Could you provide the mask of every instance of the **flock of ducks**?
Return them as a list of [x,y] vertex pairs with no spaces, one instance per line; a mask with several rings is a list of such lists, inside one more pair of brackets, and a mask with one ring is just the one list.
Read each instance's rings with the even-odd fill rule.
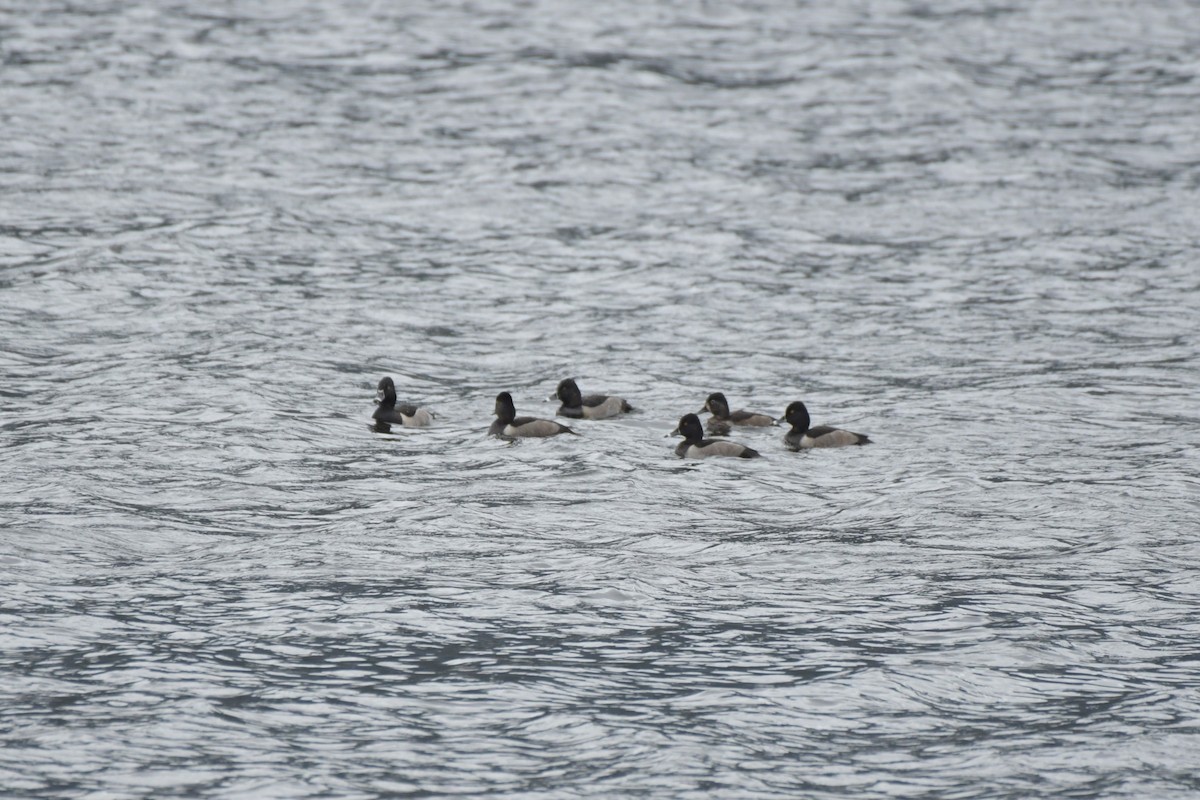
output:
[[[671,435],[681,435],[684,439],[674,450],[679,457],[696,459],[717,456],[748,458],[760,457],[761,453],[751,448],[728,440],[705,438],[705,431],[714,436],[727,436],[733,426],[766,427],[786,422],[792,427],[784,437],[784,445],[792,451],[868,444],[871,440],[865,435],[827,426],[812,427],[808,410],[803,402],[795,401],[788,405],[781,421],[767,414],[741,410],[731,411],[725,396],[719,392],[710,394],[700,412],[685,414]],[[541,438],[564,434],[579,435],[568,426],[553,420],[518,415],[510,392],[501,392],[496,396],[494,412],[496,419],[489,428],[489,435],[508,440],[523,438]],[[553,397],[561,401],[557,416],[573,419],[602,420],[634,411],[633,407],[621,397],[597,394],[583,395],[575,381],[569,378],[560,382]],[[426,409],[408,403],[398,403],[394,381],[390,376],[380,379],[377,390],[377,407],[373,414],[377,430],[387,432],[392,424],[407,427],[425,427],[432,424],[434,415]],[[697,413],[712,414],[703,427]]]

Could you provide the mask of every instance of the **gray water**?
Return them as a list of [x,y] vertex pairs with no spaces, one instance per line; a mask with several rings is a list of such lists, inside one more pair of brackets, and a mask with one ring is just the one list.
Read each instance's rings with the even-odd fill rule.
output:
[[[0,10],[0,785],[6,798],[594,797],[967,798],[1200,797],[1200,352],[1200,16],[1194,3],[956,2],[390,3],[386,2],[14,3]],[[783,450],[781,428],[736,432],[765,459],[679,462],[668,431],[718,389],[737,407],[775,413],[803,398],[815,420],[870,434],[872,446],[798,454]],[[565,376],[637,406],[627,419],[574,423],[582,436],[509,444],[485,437],[496,392],[512,391],[520,414],[553,415],[544,399]],[[439,416],[431,430],[371,431],[374,385],[384,375]]]

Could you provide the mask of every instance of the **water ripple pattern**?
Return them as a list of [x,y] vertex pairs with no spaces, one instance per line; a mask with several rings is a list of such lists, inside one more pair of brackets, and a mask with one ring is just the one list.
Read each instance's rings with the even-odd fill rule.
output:
[[[89,2],[13,3],[0,10],[0,531],[0,788],[11,798],[348,798],[484,796],[523,798],[1182,798],[1200,795],[1200,459],[1200,203],[1200,16],[1191,2],[966,3],[949,0],[800,3],[332,2]],[[776,427],[735,433],[766,458],[679,462],[667,433],[711,392],[774,415],[803,398],[815,420],[870,434],[870,447],[791,454]],[[619,420],[572,422],[582,436],[510,444],[485,437],[496,392],[512,391],[520,414],[553,415],[546,397],[569,375],[585,390],[626,396],[638,411]],[[384,375],[439,416],[430,430],[371,430],[374,385]]]

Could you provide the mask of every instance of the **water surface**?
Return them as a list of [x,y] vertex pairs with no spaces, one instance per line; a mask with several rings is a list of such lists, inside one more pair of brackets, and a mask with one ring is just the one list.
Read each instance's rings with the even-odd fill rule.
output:
[[[0,12],[0,182],[0,617],[0,785],[13,797],[1030,797],[1190,797],[1200,793],[1198,434],[1200,26],[1192,4],[787,3],[441,4],[18,4]],[[775,413],[803,398],[818,422],[870,433],[873,446],[804,454],[785,452],[780,429],[737,432],[766,458],[682,464],[666,432],[718,389],[736,406]],[[562,377],[629,398],[639,412],[617,421],[573,423],[582,436],[508,444],[485,437],[496,392],[512,391],[520,413],[553,414],[544,399]],[[376,381],[384,375],[439,415],[434,429],[377,434],[368,427]]]

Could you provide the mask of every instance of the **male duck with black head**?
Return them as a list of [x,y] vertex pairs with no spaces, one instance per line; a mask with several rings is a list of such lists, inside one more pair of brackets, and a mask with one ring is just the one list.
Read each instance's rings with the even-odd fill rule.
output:
[[674,450],[680,458],[695,459],[719,456],[746,458],[760,457],[760,453],[753,449],[737,443],[720,440],[704,439],[701,424],[697,415],[689,413],[681,418],[678,426],[671,434],[682,435],[685,439]]
[[711,416],[707,422],[707,430],[715,435],[728,435],[731,425],[755,427],[765,427],[775,425],[776,421],[770,415],[742,410],[730,411],[729,405],[723,393],[716,392],[709,395],[703,408],[697,413],[710,412]]
[[503,439],[530,438],[543,438],[565,433],[579,435],[570,428],[554,421],[525,416],[517,418],[515,407],[510,392],[501,392],[496,396],[494,412],[497,418],[489,428],[489,434]]
[[583,396],[575,380],[569,378],[563,380],[558,384],[555,395],[562,403],[556,415],[577,419],[588,419],[597,420],[604,419],[632,411],[630,404],[620,397],[597,394]]
[[397,395],[393,379],[389,376],[381,379],[377,387],[377,407],[373,414],[377,429],[384,432],[390,431],[390,425],[394,424],[406,427],[426,427],[432,424],[434,415],[426,409],[409,403],[397,404]]
[[784,437],[785,446],[792,451],[815,448],[826,448],[870,444],[871,440],[865,435],[827,426],[810,427],[811,422],[808,410],[803,402],[796,401],[788,405],[783,418],[793,427]]

